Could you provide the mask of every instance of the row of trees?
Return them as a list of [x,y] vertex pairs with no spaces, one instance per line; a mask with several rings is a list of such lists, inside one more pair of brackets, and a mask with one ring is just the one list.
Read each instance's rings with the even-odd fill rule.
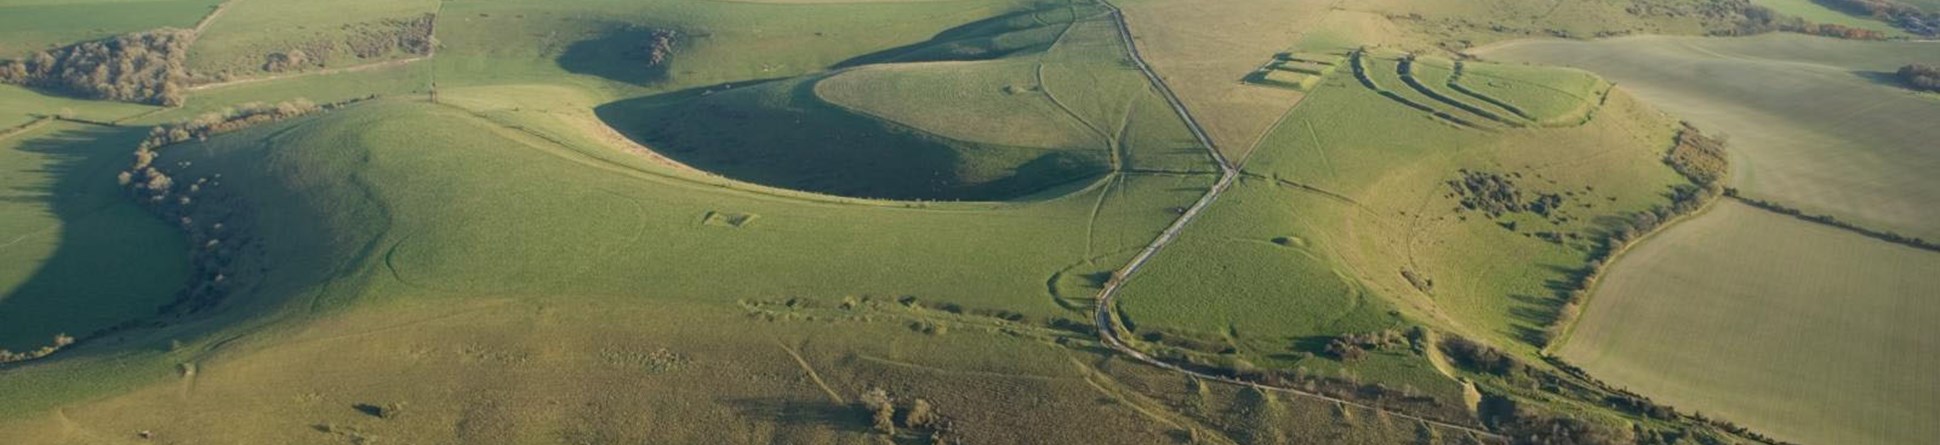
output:
[[1871,229],[1838,219],[1830,215],[1806,213],[1802,210],[1773,202],[1743,196],[1738,190],[1729,188],[1725,190],[1725,195],[1744,203],[1770,211],[1791,216],[1808,221],[1827,225],[1843,229],[1876,239],[1919,249],[1940,252],[1940,243],[1921,238],[1902,235],[1896,232]]
[[179,106],[185,99],[185,84],[190,77],[185,65],[188,48],[195,36],[192,30],[162,29],[125,35],[38,52],[26,58],[0,62],[0,82],[58,91],[88,98],[148,103],[166,106]]
[[1898,78],[1908,86],[1918,90],[1934,92],[1940,92],[1940,67],[1918,64],[1911,64],[1900,68],[1896,73]]
[[226,297],[233,284],[233,264],[250,241],[239,231],[227,226],[224,215],[239,213],[233,207],[241,203],[231,203],[222,211],[204,211],[200,208],[204,201],[227,199],[213,190],[221,185],[220,176],[197,178],[191,181],[175,179],[158,164],[156,148],[194,140],[204,140],[213,135],[240,130],[253,125],[301,116],[325,109],[303,98],[275,104],[251,103],[216,112],[204,114],[185,122],[155,127],[137,147],[130,168],[119,173],[117,179],[135,198],[164,220],[175,223],[185,232],[193,248],[190,253],[191,280],[161,312],[183,314],[197,312],[214,306]]

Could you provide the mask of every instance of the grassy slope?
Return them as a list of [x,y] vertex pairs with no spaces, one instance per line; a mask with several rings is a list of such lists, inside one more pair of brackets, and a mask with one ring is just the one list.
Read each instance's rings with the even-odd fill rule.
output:
[[128,33],[164,27],[191,28],[221,0],[105,0],[83,1],[35,0],[0,0],[0,58],[18,57],[41,49]]
[[1793,35],[1773,35],[1748,38],[1704,39],[1641,37],[1595,42],[1542,41],[1504,45],[1483,51],[1485,57],[1572,65],[1598,72],[1665,110],[1732,138],[1734,175],[1729,184],[1759,198],[1773,200],[1814,213],[1827,213],[1860,225],[1932,239],[1940,237],[1940,206],[1940,177],[1929,173],[1940,164],[1940,151],[1932,150],[1931,140],[1940,140],[1940,128],[1927,124],[1940,118],[1940,100],[1911,94],[1874,74],[1893,70],[1906,63],[1940,63],[1940,46],[1928,43],[1852,42]]
[[1728,202],[1709,213],[1644,242],[1611,270],[1561,354],[1606,380],[1680,407],[1719,415],[1786,440],[1813,443],[1881,444],[1918,442],[1939,433],[1930,418],[1940,397],[1930,369],[1940,365],[1940,342],[1922,327],[1940,315],[1940,305],[1928,297],[1940,284],[1934,273],[1940,255],[1879,242],[1840,230]]
[[839,74],[816,84],[816,93],[830,102],[954,139],[1004,145],[1041,148],[1102,147],[1103,141],[1083,124],[1063,112],[1039,90],[1034,75],[1037,62],[1028,58],[986,62],[939,62],[872,66]]
[[[235,2],[203,32],[191,49],[188,67],[202,75],[226,72],[241,77],[260,74],[267,55],[302,48],[313,42],[324,42],[337,50],[332,53],[311,55],[325,59],[328,68],[351,66],[376,61],[360,59],[339,43],[351,34],[346,26],[386,19],[408,19],[437,10],[438,2],[430,0],[360,0],[321,2],[294,0],[253,0]],[[391,54],[378,59],[403,57]]]
[[[358,435],[384,443],[689,442],[875,444],[857,397],[869,387],[883,387],[901,399],[924,397],[952,421],[963,440],[981,443],[1087,442],[1160,443],[1187,427],[1213,443],[1233,443],[1214,429],[1244,421],[1228,387],[1194,393],[1177,376],[1020,336],[962,325],[940,336],[914,333],[888,312],[770,321],[718,306],[673,302],[651,305],[565,298],[540,301],[485,298],[457,304],[397,304],[326,318],[305,329],[234,347],[243,351],[195,360],[196,375],[35,420],[0,426],[0,432],[56,444],[81,444],[149,429],[165,440],[204,443],[339,443]],[[1392,443],[1426,433],[1455,439],[1460,433],[1421,431],[1417,425],[1312,400],[1277,400],[1278,411],[1267,421],[1302,443]],[[351,408],[357,403],[402,404],[403,414],[393,419],[372,418]]]
[[[1136,324],[1217,335],[1235,330],[1257,359],[1286,352],[1292,340],[1307,336],[1369,331],[1398,325],[1383,314],[1393,307],[1413,319],[1528,352],[1524,337],[1547,321],[1554,293],[1545,283],[1563,277],[1558,268],[1577,268],[1585,257],[1579,242],[1556,246],[1527,236],[1533,230],[1595,233],[1594,217],[1639,209],[1662,200],[1657,194],[1679,179],[1657,161],[1670,136],[1669,122],[1633,101],[1619,96],[1589,126],[1489,134],[1443,124],[1362,87],[1342,69],[1269,135],[1241,184],[1128,285],[1121,309]],[[1596,187],[1570,203],[1595,206],[1571,212],[1578,218],[1559,226],[1517,217],[1523,232],[1511,232],[1474,213],[1455,215],[1446,183],[1461,169],[1525,174],[1524,187],[1558,192]],[[1405,268],[1436,280],[1432,296],[1416,290],[1400,274]],[[1295,241],[1277,244],[1271,241],[1282,236]]]
[[129,319],[149,315],[179,288],[187,276],[184,244],[177,230],[149,216],[126,197],[111,178],[127,164],[127,147],[139,140],[146,132],[50,122],[0,140],[0,349],[27,351],[49,344],[57,333],[82,336]]

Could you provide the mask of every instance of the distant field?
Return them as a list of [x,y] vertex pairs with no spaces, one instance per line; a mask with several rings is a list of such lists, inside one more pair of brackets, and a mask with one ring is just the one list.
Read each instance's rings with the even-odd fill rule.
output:
[[[1767,7],[1782,14],[1800,17],[1811,23],[1832,24],[1876,31],[1892,37],[1910,37],[1907,33],[1888,23],[1866,17],[1857,16],[1829,8],[1812,0],[1753,0],[1753,4]],[[1899,1],[1899,3],[1911,4],[1914,2]]]
[[1719,415],[1781,439],[1806,443],[1872,444],[1917,443],[1940,434],[1930,415],[1940,409],[1940,389],[1932,375],[1940,360],[1940,341],[1926,327],[1939,315],[1940,255],[1885,243],[1851,233],[1726,201],[1702,216],[1649,239],[1626,255],[1608,274],[1561,354],[1601,378],[1681,408]]
[[68,123],[46,123],[24,132],[0,137],[0,348],[20,352],[48,345],[57,333],[80,337],[132,318],[148,315],[170,299],[187,277],[185,246],[179,231],[157,220],[126,198],[112,178],[127,162],[129,152],[146,131],[109,129]]
[[1730,137],[1734,172],[1729,184],[1755,197],[1772,200],[1813,213],[1827,213],[1861,225],[1931,239],[1940,239],[1940,188],[1940,153],[1932,142],[1940,139],[1940,99],[1909,93],[1883,75],[1907,63],[1940,63],[1940,44],[1903,42],[1855,42],[1794,35],[1770,35],[1746,38],[1633,37],[1592,42],[1536,41],[1505,44],[1479,51],[1485,58],[1571,65],[1604,75],[1663,110]]
[[15,58],[41,49],[163,27],[191,28],[222,0],[96,0],[74,1],[52,0],[0,0],[0,59]]

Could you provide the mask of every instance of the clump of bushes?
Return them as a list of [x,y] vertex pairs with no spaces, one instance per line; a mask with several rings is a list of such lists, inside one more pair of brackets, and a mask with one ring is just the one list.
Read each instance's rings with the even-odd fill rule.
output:
[[894,398],[885,390],[879,387],[873,387],[860,396],[858,407],[865,415],[873,430],[890,438],[919,439],[935,444],[959,443],[954,422],[940,414],[928,400],[920,398],[911,399],[905,406],[899,407]]
[[1323,352],[1344,362],[1352,362],[1365,358],[1368,350],[1382,350],[1412,344],[1409,336],[1392,329],[1366,333],[1352,333],[1339,336],[1329,341]]
[[1918,64],[1911,64],[1900,68],[1896,73],[1897,77],[1909,87],[1921,91],[1940,92],[1940,67]]
[[263,68],[267,72],[276,72],[297,71],[313,63],[307,52],[299,49],[269,54]]
[[387,19],[354,25],[356,29],[345,42],[354,56],[366,59],[380,57],[395,51],[418,55],[430,55],[436,43],[433,37],[436,19],[435,14],[427,13],[417,17],[408,19]]
[[649,66],[657,66],[662,64],[673,54],[675,40],[678,36],[676,31],[664,29],[656,29],[648,34],[647,38],[635,51],[637,57]]
[[1546,218],[1563,207],[1563,196],[1554,193],[1526,192],[1515,181],[1522,176],[1518,173],[1503,174],[1460,169],[1461,178],[1446,182],[1458,198],[1463,210],[1483,212],[1492,217],[1499,217],[1505,214],[1527,212],[1538,214]]
[[183,84],[189,80],[189,71],[184,67],[188,48],[195,36],[193,30],[165,29],[136,33],[39,52],[25,58],[0,63],[0,82],[52,90],[88,98],[147,103],[166,106],[180,106],[185,99]]

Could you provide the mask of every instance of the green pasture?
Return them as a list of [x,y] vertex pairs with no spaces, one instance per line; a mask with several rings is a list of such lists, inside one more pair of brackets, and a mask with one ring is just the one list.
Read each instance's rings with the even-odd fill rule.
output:
[[0,0],[0,59],[20,57],[35,51],[91,40],[165,27],[191,28],[222,0],[99,0],[77,1],[49,0]]

